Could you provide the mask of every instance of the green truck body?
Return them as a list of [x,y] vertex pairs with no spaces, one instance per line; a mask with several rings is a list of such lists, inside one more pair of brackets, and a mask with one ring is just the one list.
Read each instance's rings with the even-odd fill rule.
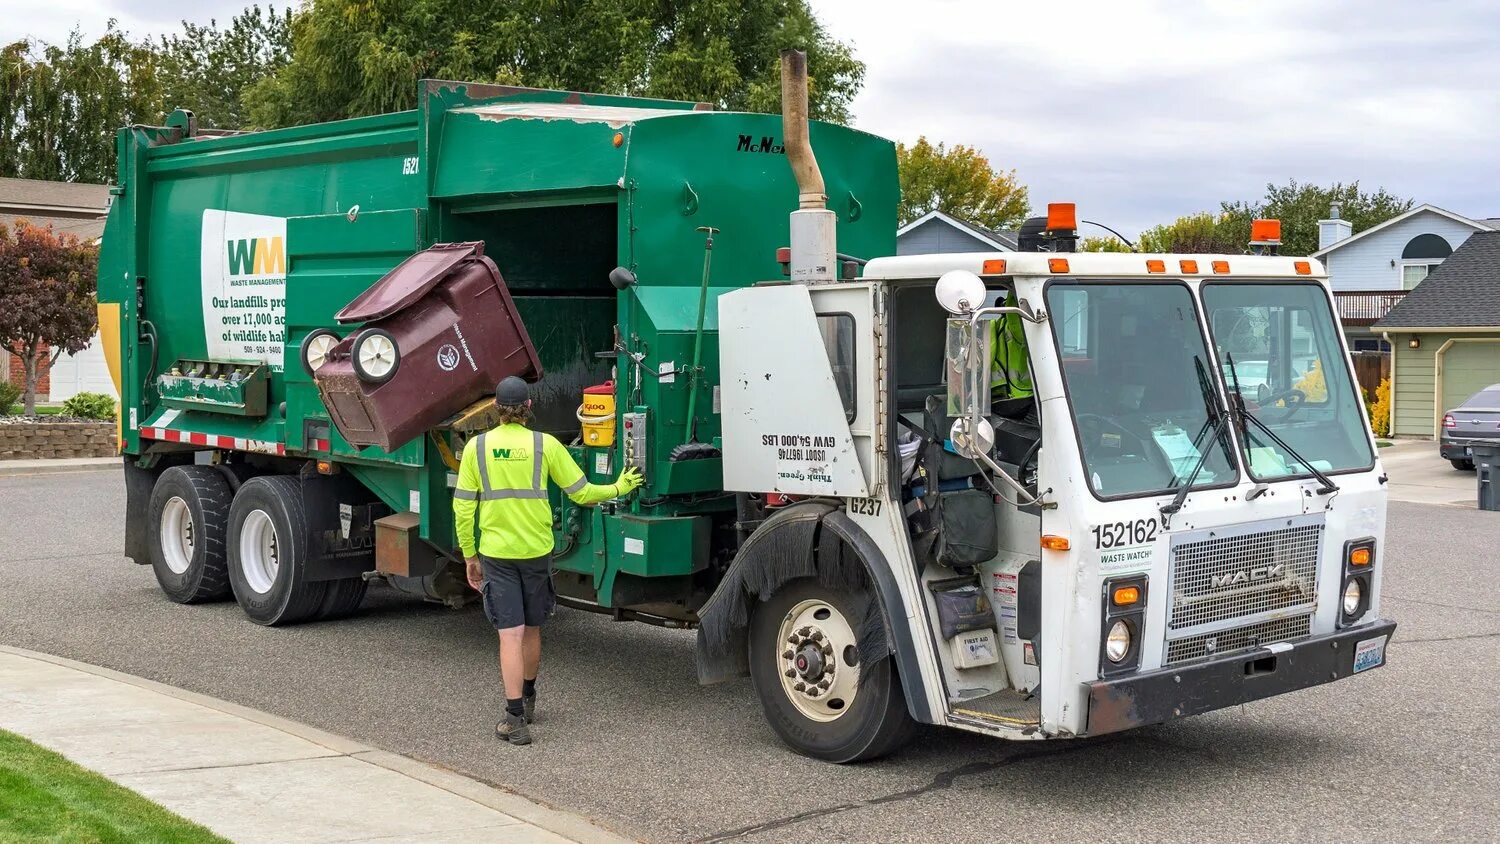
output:
[[[118,133],[119,176],[100,254],[99,297],[103,318],[118,324],[123,453],[140,478],[206,451],[243,474],[309,472],[316,463],[369,491],[373,518],[400,514],[440,568],[457,554],[451,499],[455,455],[462,447],[463,432],[437,429],[389,450],[351,445],[339,436],[299,355],[299,343],[314,329],[355,330],[335,323],[334,314],[408,256],[435,243],[480,241],[500,269],[545,370],[536,405],[536,426],[558,435],[593,481],[610,481],[623,465],[624,435],[607,448],[578,445],[581,390],[614,377],[616,408],[646,412],[645,488],[628,502],[579,509],[553,490],[559,593],[606,608],[656,608],[656,614],[689,619],[734,552],[735,498],[723,492],[719,458],[672,460],[672,451],[691,437],[708,444],[719,434],[714,295],[783,275],[777,259],[799,193],[781,150],[780,116],[715,112],[695,104],[443,82],[422,82],[417,110],[309,126],[224,136],[196,132],[189,114],[176,112],[165,127],[129,127]],[[841,254],[870,257],[894,253],[897,186],[893,144],[838,125],[813,124],[810,134],[822,158]],[[705,238],[699,227],[716,228],[707,316],[699,329]],[[134,481],[128,518],[142,523],[149,485]],[[343,576],[374,561],[374,537],[363,550],[335,574]],[[619,290],[607,280],[615,266],[633,271],[637,284]],[[690,372],[695,345],[701,342],[702,370]]]

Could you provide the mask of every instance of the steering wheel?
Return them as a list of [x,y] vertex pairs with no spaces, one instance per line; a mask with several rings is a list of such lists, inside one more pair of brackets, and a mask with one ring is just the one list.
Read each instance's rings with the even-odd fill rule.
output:
[[1257,404],[1264,409],[1274,408],[1275,404],[1280,401],[1286,401],[1285,412],[1275,418],[1275,421],[1284,421],[1289,419],[1299,411],[1306,403],[1306,394],[1301,390],[1294,388],[1290,388],[1279,393],[1269,394],[1263,397],[1258,395],[1256,399]]
[[1159,449],[1148,443],[1146,439],[1128,428],[1108,418],[1094,414],[1081,412],[1075,414],[1076,422],[1082,435],[1081,439],[1086,443],[1091,441],[1095,443],[1101,442],[1104,429],[1111,429],[1133,441],[1138,452],[1154,465],[1163,470],[1170,476],[1174,474],[1172,466]]

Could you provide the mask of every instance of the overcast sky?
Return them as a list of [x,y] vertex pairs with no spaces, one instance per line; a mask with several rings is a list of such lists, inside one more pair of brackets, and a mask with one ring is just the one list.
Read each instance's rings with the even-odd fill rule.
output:
[[[1266,181],[1357,181],[1472,216],[1500,216],[1500,4],[1492,0],[1261,0],[1028,3],[985,0],[811,0],[834,35],[851,42],[868,69],[864,90],[854,104],[856,126],[897,140],[931,139],[977,146],[999,167],[1016,168],[1038,209],[1048,201],[1075,200],[1082,215],[1128,232],[1231,199],[1260,197]],[[224,19],[246,4],[240,0],[0,0],[0,37],[60,40],[75,23],[94,36],[111,16],[137,36],[170,31],[180,17]]]

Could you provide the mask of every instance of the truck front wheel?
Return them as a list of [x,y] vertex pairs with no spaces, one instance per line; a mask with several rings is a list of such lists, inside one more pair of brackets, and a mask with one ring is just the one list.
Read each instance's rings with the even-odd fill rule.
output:
[[235,495],[230,511],[228,536],[229,556],[229,574],[236,600],[247,616],[256,623],[270,626],[296,623],[313,617],[324,604],[327,582],[310,582],[305,578],[309,535],[300,481],[289,476],[260,476],[245,482]]
[[899,681],[888,658],[862,666],[858,638],[867,612],[879,612],[865,592],[830,589],[809,578],[788,582],[766,602],[756,606],[750,622],[749,655],[751,680],[770,725],[789,746],[806,756],[839,763],[870,760],[894,751],[910,737],[914,724],[907,711]]
[[190,465],[169,468],[162,473],[154,485],[148,507],[150,530],[149,556],[161,590],[171,600],[178,603],[194,603],[229,598],[230,584],[225,549],[225,542],[232,492],[222,473],[208,466]]

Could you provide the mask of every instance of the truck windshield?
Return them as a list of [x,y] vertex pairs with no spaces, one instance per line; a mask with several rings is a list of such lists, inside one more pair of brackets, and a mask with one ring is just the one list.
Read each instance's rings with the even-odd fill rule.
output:
[[1265,481],[1310,474],[1302,459],[1325,473],[1369,469],[1374,461],[1365,426],[1365,412],[1351,377],[1326,292],[1316,283],[1212,283],[1203,285],[1202,297],[1225,383],[1242,397],[1246,411],[1265,424],[1296,453],[1291,453],[1254,425],[1246,427],[1247,468],[1254,480]]
[[1091,490],[1102,499],[1168,493],[1183,484],[1204,457],[1193,487],[1216,486],[1237,482],[1237,473],[1225,427],[1215,445],[1212,420],[1219,412],[1211,361],[1190,290],[1182,283],[1081,282],[1059,279],[1048,284],[1046,296],[1065,385]]

